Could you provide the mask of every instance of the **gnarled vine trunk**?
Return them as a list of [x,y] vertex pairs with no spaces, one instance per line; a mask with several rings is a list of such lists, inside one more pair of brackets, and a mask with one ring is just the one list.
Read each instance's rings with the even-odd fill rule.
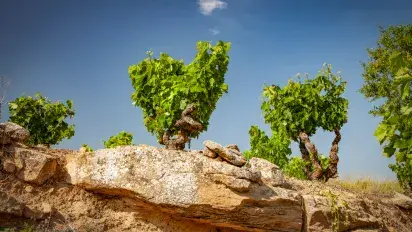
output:
[[184,150],[186,144],[189,140],[189,135],[197,132],[203,129],[203,127],[200,123],[193,119],[192,113],[194,112],[196,108],[194,104],[190,104],[182,113],[181,119],[177,120],[175,124],[176,127],[179,128],[177,135],[173,136],[169,131],[165,132],[162,139],[161,144],[164,144],[168,150]]
[[306,132],[302,131],[299,135],[300,143],[301,143],[305,146],[300,146],[301,150],[302,151],[304,147],[307,151],[302,153],[302,159],[306,160],[309,153],[309,157],[312,165],[314,169],[312,173],[309,173],[308,178],[308,179],[312,180],[317,179],[321,179],[323,176],[323,171],[322,167],[318,158],[318,152],[314,144],[310,141],[309,137],[306,133]]
[[[320,162],[318,156],[318,152],[314,144],[310,141],[309,136],[304,132],[299,133],[299,146],[302,156],[303,161],[310,161],[310,163],[304,167],[304,171],[309,180],[319,180],[323,178],[326,182],[328,179],[337,177],[338,173],[337,169],[337,165],[339,161],[338,152],[339,148],[338,145],[341,139],[340,128],[336,128],[334,131],[335,135],[335,139],[333,140],[329,155],[329,163],[327,169],[323,170]],[[311,165],[315,169],[311,173]]]
[[304,167],[304,172],[307,177],[310,177],[311,173],[311,163],[309,153],[305,146],[304,142],[301,139],[299,142],[299,146],[302,156],[303,161],[305,161],[306,165]]
[[329,162],[328,167],[326,171],[325,176],[326,180],[330,178],[334,178],[337,177],[338,172],[337,169],[337,165],[339,161],[338,152],[339,148],[338,145],[341,139],[340,128],[336,128],[334,131],[335,135],[335,139],[333,140],[329,155]]

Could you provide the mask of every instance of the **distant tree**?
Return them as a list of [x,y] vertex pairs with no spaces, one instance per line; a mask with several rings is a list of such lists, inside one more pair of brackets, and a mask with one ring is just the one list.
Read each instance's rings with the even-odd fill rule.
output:
[[107,141],[103,141],[105,149],[106,148],[114,148],[119,146],[123,146],[132,145],[133,137],[133,136],[131,133],[123,131],[122,130],[119,134],[110,137]]
[[54,103],[37,93],[33,99],[31,96],[22,96],[8,103],[10,114],[10,121],[19,125],[27,129],[30,133],[30,139],[28,142],[33,145],[42,144],[48,146],[57,144],[65,138],[70,139],[74,134],[74,125],[70,125],[65,121],[67,117],[73,118],[75,114],[73,107],[73,103],[70,99],[66,101],[66,105],[58,101]]
[[[258,153],[269,149],[273,149],[272,156],[274,156],[274,162],[282,166],[287,165],[289,161],[287,157],[290,153],[288,149],[291,140],[298,142],[300,150],[302,154],[303,164],[305,164],[304,172],[308,179],[322,179],[326,180],[337,176],[338,152],[338,144],[341,140],[340,129],[347,121],[347,116],[348,100],[342,97],[347,82],[341,81],[341,77],[333,74],[330,65],[325,65],[314,79],[308,79],[295,81],[291,79],[285,87],[281,88],[275,85],[265,87],[263,91],[263,100],[261,108],[264,116],[265,122],[269,124],[274,137],[272,140],[262,135],[263,141],[262,146],[268,146],[262,150],[256,150],[253,145],[253,138],[256,134],[251,136],[252,152]],[[315,146],[310,140],[310,136],[314,135],[318,128],[328,131],[333,131],[335,135],[329,155],[329,159],[327,163],[327,168],[323,168],[318,156],[318,152]],[[252,127],[251,131],[259,131]]]
[[183,150],[187,142],[196,137],[203,131],[207,130],[210,117],[220,97],[228,91],[228,87],[224,82],[224,76],[228,68],[229,58],[227,54],[230,49],[230,43],[225,43],[219,40],[215,46],[207,42],[197,42],[198,53],[192,62],[186,66],[182,60],[175,60],[167,54],[161,53],[158,59],[152,57],[152,51],[147,52],[148,57],[136,65],[131,65],[128,70],[132,85],[135,91],[132,95],[133,105],[140,107],[143,112],[144,124],[149,132],[156,135],[159,143],[165,145],[167,149],[172,149]]
[[382,121],[378,126],[374,134],[383,147],[383,154],[387,157],[396,156],[396,163],[388,166],[395,172],[400,183],[405,189],[412,189],[412,97],[411,93],[412,85],[412,25],[410,25],[391,26],[386,29],[380,28],[380,37],[377,43],[377,48],[373,49],[368,49],[369,61],[361,64],[364,68],[363,77],[365,82],[360,91],[371,101],[383,100],[382,103],[369,112],[374,116],[378,116],[382,117]]

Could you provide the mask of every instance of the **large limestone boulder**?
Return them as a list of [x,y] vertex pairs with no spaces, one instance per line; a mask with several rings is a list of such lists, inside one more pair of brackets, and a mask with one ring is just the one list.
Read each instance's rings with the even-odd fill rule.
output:
[[213,225],[246,231],[252,230],[287,231],[300,231],[302,226],[302,216],[301,197],[294,191],[268,185],[261,180],[261,173],[244,167],[240,168],[231,164],[210,159],[198,151],[185,152],[168,150],[143,145],[139,146],[125,146],[112,149],[98,150],[93,153],[73,153],[67,157],[67,182],[95,192],[112,195],[129,197],[138,202],[144,202],[162,207],[161,210],[188,219],[206,222]]

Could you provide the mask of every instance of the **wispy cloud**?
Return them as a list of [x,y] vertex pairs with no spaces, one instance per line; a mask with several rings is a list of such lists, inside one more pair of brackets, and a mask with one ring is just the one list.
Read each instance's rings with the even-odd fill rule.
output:
[[217,35],[221,32],[216,28],[213,28],[211,29],[208,30],[213,34],[211,35]]
[[201,13],[205,15],[209,15],[216,9],[222,9],[227,8],[227,3],[220,0],[198,0],[198,3]]

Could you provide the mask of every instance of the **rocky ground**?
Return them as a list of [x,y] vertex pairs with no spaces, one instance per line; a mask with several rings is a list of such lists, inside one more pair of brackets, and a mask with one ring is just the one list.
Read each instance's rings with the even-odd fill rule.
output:
[[0,227],[9,228],[18,228],[29,227],[36,231],[221,231],[392,231],[407,232],[412,228],[412,198],[399,193],[383,194],[367,194],[348,191],[336,185],[317,182],[303,181],[284,177],[278,167],[262,159],[254,158],[246,162],[235,144],[224,147],[211,141],[206,141],[204,151],[172,151],[143,145],[118,147],[114,149],[104,149],[91,152],[33,147],[24,145],[29,137],[28,132],[13,123],[0,124],[0,139],[2,147],[0,155]]

